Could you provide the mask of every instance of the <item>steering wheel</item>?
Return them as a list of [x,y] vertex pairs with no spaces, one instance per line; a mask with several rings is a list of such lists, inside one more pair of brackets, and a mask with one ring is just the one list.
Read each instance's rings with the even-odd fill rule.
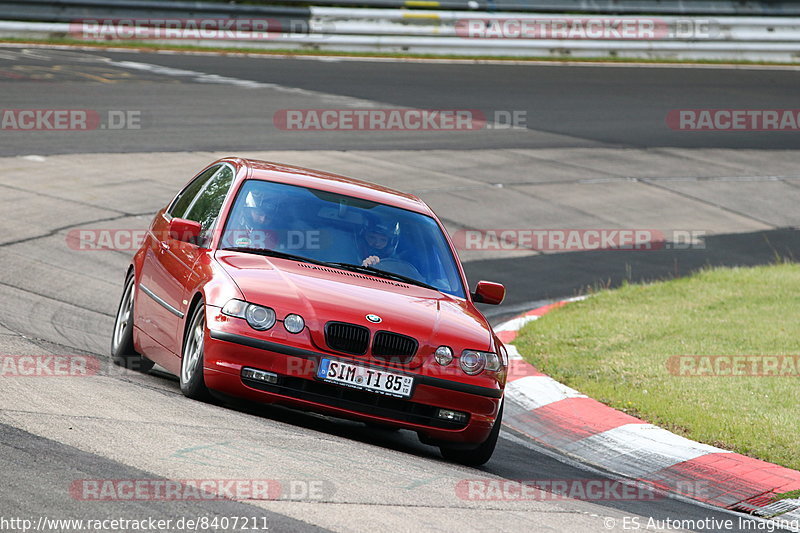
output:
[[395,258],[388,258],[382,259],[375,266],[375,268],[396,274],[422,281],[423,279],[422,275],[414,265],[407,261]]

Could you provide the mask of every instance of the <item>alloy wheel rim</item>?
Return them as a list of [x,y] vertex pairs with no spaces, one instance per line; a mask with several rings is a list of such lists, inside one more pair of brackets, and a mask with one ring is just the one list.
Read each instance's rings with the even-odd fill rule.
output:
[[204,317],[204,313],[199,311],[191,327],[189,336],[187,340],[182,362],[181,376],[183,383],[187,383],[191,380],[195,373],[203,351],[204,337],[203,321]]
[[122,302],[120,305],[117,315],[115,325],[113,341],[114,352],[119,348],[125,331],[131,319],[133,306],[133,281],[132,279],[128,281],[125,289]]

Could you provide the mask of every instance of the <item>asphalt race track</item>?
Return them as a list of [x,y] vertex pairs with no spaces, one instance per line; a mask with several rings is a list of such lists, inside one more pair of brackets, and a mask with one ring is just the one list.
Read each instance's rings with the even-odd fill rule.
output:
[[[0,219],[0,353],[10,355],[85,355],[97,357],[99,372],[86,378],[0,378],[0,518],[58,519],[250,517],[274,531],[386,531],[625,531],[633,519],[728,519],[733,515],[676,499],[597,501],[542,499],[518,501],[463,499],[455,489],[459,481],[473,479],[604,480],[604,474],[560,461],[511,432],[503,432],[494,457],[484,468],[472,469],[447,463],[410,433],[379,430],[354,423],[272,407],[203,404],[184,399],[173,377],[156,371],[146,376],[122,371],[107,362],[110,331],[131,249],[89,251],[76,244],[75,229],[140,230],[198,168],[223,155],[247,155],[339,172],[418,194],[434,208],[452,233],[472,229],[578,229],[623,228],[661,230],[669,240],[680,232],[698,232],[704,237],[692,246],[633,251],[557,250],[546,251],[464,250],[462,255],[471,285],[483,278],[506,283],[510,295],[502,307],[485,309],[495,321],[548,299],[571,296],[589,287],[682,275],[707,265],[761,264],[796,255],[800,183],[796,134],[785,132],[687,132],[668,129],[664,118],[672,109],[792,109],[800,71],[784,69],[665,68],[511,65],[267,58],[41,49],[0,46],[0,86],[4,109],[87,109],[101,117],[135,117],[125,127],[78,131],[0,131]],[[478,131],[283,131],[273,121],[280,109],[474,109],[493,119],[524,110],[525,121],[510,129],[496,121]],[[273,500],[167,501],[86,501],[70,490],[78,480],[257,479],[280,483],[283,493]]]

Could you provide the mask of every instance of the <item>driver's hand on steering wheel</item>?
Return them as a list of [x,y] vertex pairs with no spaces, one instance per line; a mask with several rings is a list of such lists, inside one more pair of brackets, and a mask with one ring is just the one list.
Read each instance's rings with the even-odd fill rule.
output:
[[379,263],[381,259],[377,256],[373,255],[368,257],[362,261],[362,266],[367,267],[375,265]]

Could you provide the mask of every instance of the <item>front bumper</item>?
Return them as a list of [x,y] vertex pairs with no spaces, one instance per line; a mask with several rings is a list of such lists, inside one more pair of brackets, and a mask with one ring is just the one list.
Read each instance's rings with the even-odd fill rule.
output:
[[[279,403],[301,409],[322,412],[345,418],[377,422],[416,431],[431,440],[458,443],[481,443],[488,437],[497,414],[502,397],[502,389],[494,389],[379,365],[372,362],[320,352],[279,342],[256,338],[239,331],[210,330],[206,337],[204,373],[206,384],[210,389],[234,396],[265,403]],[[349,362],[413,376],[415,380],[412,396],[406,400],[323,382],[316,378],[317,365],[322,357]],[[278,375],[278,382],[274,384],[243,378],[240,371],[246,367],[271,372]],[[469,413],[468,421],[459,423],[441,419],[437,415],[439,408]]]

